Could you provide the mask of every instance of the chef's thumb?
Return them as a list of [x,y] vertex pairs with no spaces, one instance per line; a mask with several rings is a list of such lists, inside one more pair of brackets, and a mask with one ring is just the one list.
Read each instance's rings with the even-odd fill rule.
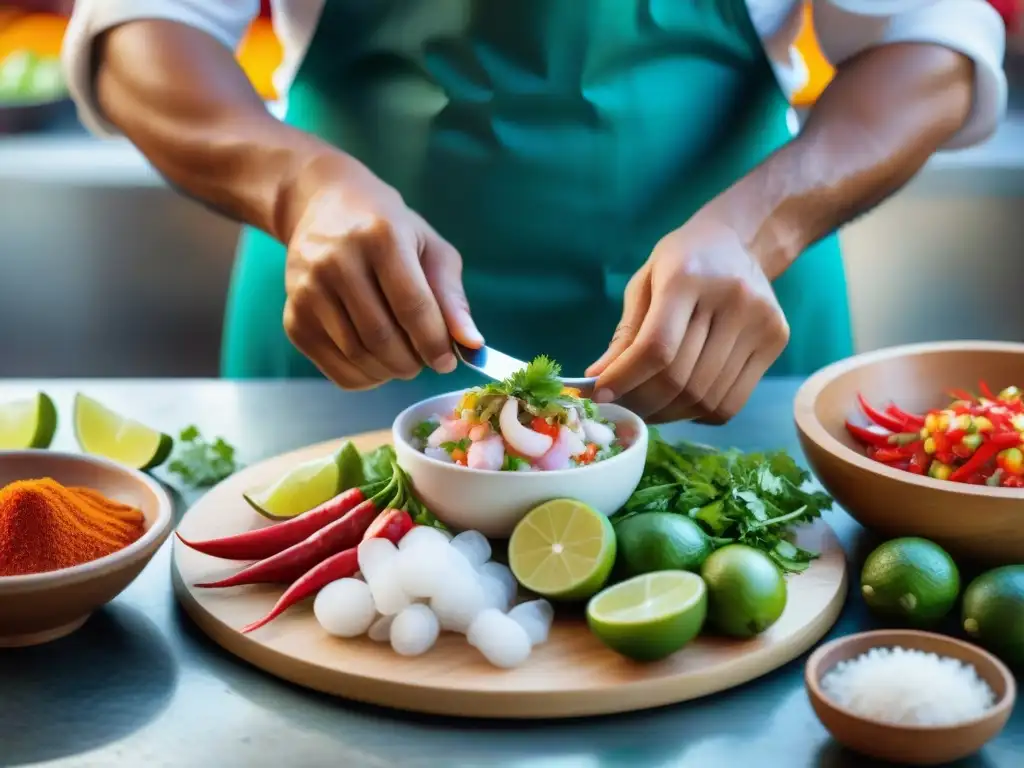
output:
[[484,339],[473,321],[462,279],[462,260],[457,251],[448,243],[438,236],[432,235],[429,239],[423,263],[425,274],[440,308],[450,334],[455,341],[470,348],[478,348],[483,345]]

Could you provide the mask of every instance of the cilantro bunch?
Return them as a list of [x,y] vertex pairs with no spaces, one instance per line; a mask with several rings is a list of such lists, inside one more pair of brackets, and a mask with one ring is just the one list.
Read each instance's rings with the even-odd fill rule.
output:
[[652,428],[644,473],[639,486],[612,522],[618,521],[639,513],[657,511],[685,515],[698,522],[719,546],[729,543],[742,543],[766,552],[785,572],[803,572],[819,554],[798,547],[791,541],[791,527],[810,522],[832,507],[832,498],[823,492],[807,490],[804,486],[811,476],[785,452],[744,453],[734,449],[721,451],[684,442],[673,445],[664,440]]
[[526,367],[515,372],[503,381],[490,383],[481,388],[481,399],[488,396],[513,397],[524,403],[529,413],[546,417],[562,415],[569,407],[576,407],[592,419],[596,414],[596,409],[589,399],[578,397],[566,392],[561,376],[561,365],[544,355],[540,355],[532,360]]

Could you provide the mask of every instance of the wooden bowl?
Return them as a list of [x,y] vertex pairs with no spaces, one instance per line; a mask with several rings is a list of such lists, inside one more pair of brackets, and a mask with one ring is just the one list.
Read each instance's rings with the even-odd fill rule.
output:
[[[836,741],[849,749],[868,756],[901,764],[926,766],[941,764],[965,757],[979,750],[1004,728],[1012,711],[1016,695],[1015,680],[1008,668],[991,654],[971,644],[938,634],[909,630],[881,630],[845,636],[819,647],[810,657],[805,668],[805,684],[814,712]],[[857,657],[873,648],[896,646],[933,653],[971,664],[995,694],[995,704],[978,718],[951,726],[917,726],[895,725],[863,717],[839,706],[825,695],[820,684],[823,677],[841,662]]]
[[867,425],[856,403],[857,393],[862,393],[869,402],[881,407],[892,401],[906,410],[918,412],[948,404],[951,399],[946,393],[950,388],[976,389],[981,379],[997,390],[1015,383],[1024,387],[1024,344],[971,341],[935,343],[892,348],[864,354],[828,366],[810,377],[798,391],[795,402],[795,420],[803,451],[822,485],[853,518],[884,537],[919,536],[935,541],[954,555],[993,565],[1024,562],[1024,490],[970,485],[919,476],[885,466],[866,457],[864,448],[845,430],[844,420]]
[[0,452],[0,488],[17,480],[49,477],[65,485],[90,487],[113,499],[135,506],[144,513],[146,529],[142,537],[128,546],[105,557],[73,567],[45,573],[0,577],[0,647],[35,645],[67,635],[85,623],[91,613],[117,596],[135,579],[167,537],[171,528],[173,507],[170,499],[157,482],[142,473],[101,458],[42,450]]

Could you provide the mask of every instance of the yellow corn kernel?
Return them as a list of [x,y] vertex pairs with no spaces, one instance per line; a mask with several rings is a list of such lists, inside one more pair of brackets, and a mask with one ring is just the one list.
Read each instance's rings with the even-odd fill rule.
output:
[[936,444],[934,438],[928,436],[924,441],[923,445],[924,451],[928,454],[934,454],[936,451]]
[[1011,423],[1014,429],[1020,432],[1024,432],[1024,414],[1016,414],[1011,418]]
[[1018,402],[1021,398],[1021,392],[1019,388],[1015,386],[1011,386],[1006,388],[999,393],[998,398],[1003,401],[1013,403]]
[[939,430],[939,418],[933,413],[928,413],[925,418],[924,427],[930,434]]
[[929,437],[930,431],[926,427],[922,427],[919,433],[919,437],[923,440]]
[[1013,474],[1018,475],[1024,472],[1024,454],[1017,448],[1009,448],[1002,451],[998,454],[999,464],[1004,470]]
[[577,387],[564,386],[562,390],[561,394],[577,398],[581,397],[581,392]]
[[929,467],[928,473],[930,477],[942,480],[947,480],[953,472],[952,467],[949,466],[938,461],[933,461]]
[[967,430],[971,428],[972,422],[971,416],[968,414],[961,414],[956,416],[952,427],[957,430]]
[[961,441],[962,444],[973,452],[982,444],[983,439],[981,435],[977,433],[969,434],[963,437]]
[[991,421],[986,416],[975,416],[972,423],[973,428],[980,432],[991,432],[993,428]]
[[950,412],[944,411],[939,414],[938,421],[938,428],[943,431],[946,431],[950,428],[951,418],[957,415]]
[[473,392],[466,392],[460,400],[457,410],[462,411],[475,409],[478,402],[478,395]]

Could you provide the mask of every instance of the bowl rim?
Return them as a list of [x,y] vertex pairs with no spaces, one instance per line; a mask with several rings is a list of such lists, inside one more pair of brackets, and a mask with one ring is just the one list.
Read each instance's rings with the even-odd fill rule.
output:
[[0,576],[0,595],[11,591],[82,582],[100,574],[121,563],[133,560],[169,532],[173,518],[173,504],[168,494],[156,479],[140,471],[106,458],[94,455],[45,449],[26,449],[20,450],[0,451],[0,460],[10,457],[33,457],[39,459],[55,458],[100,466],[128,476],[147,487],[157,499],[157,512],[156,517],[140,538],[123,548],[97,559],[66,568],[38,573],[4,576]]
[[[1016,682],[1014,676],[1005,663],[990,652],[977,645],[940,633],[908,629],[880,629],[849,634],[832,640],[813,650],[805,665],[804,674],[805,685],[811,696],[827,707],[848,717],[874,726],[922,734],[941,732],[972,727],[984,722],[1007,715],[1014,705],[1016,697]],[[900,644],[900,639],[910,640],[927,638],[963,649],[967,654],[990,661],[1001,676],[1006,687],[1005,694],[987,710],[977,717],[947,725],[898,724],[861,715],[839,704],[829,697],[821,687],[820,681],[829,670],[820,671],[822,659],[831,650],[864,638],[876,640],[869,649],[889,647]],[[904,647],[912,651],[916,649],[912,644]],[[977,666],[971,663],[977,673]]]
[[[460,396],[475,388],[470,387],[445,393],[420,400],[404,409],[396,416],[392,424],[392,437],[396,444],[400,442],[430,464],[453,471],[481,477],[491,476],[506,477],[511,476],[557,478],[566,476],[579,477],[598,467],[605,468],[623,459],[642,443],[648,440],[649,430],[643,419],[629,409],[615,403],[609,404],[623,411],[639,427],[636,440],[619,454],[608,459],[581,467],[572,467],[565,469],[536,472],[513,472],[498,470],[475,469],[455,464],[446,463],[427,455],[412,445],[408,438],[399,431],[399,424],[409,417],[412,412],[433,401]],[[607,404],[595,404],[600,408]]]
[[859,354],[831,364],[811,375],[799,388],[794,400],[794,419],[799,430],[820,447],[849,464],[889,479],[928,489],[985,498],[1020,499],[1024,496],[1022,489],[973,485],[936,479],[923,475],[916,475],[889,467],[850,448],[836,438],[822,425],[815,412],[817,400],[823,389],[842,375],[867,365],[896,358],[941,352],[1003,352],[1024,355],[1024,344],[1011,342],[969,341],[933,342],[896,346]]

